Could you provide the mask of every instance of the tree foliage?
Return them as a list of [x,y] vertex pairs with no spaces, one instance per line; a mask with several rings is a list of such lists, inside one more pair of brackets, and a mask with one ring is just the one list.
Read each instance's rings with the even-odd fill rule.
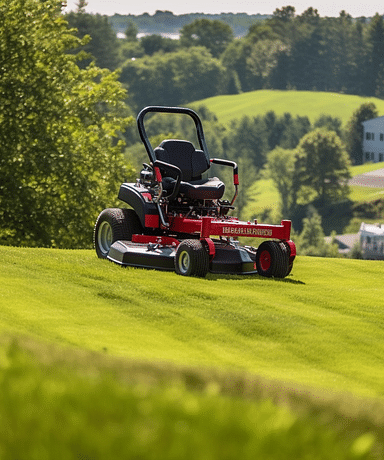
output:
[[281,202],[281,214],[286,218],[294,215],[297,205],[299,193],[301,185],[298,169],[296,168],[297,158],[295,150],[288,150],[281,147],[277,147],[270,152],[269,151],[267,164],[268,174],[274,183],[279,194]]
[[296,240],[297,248],[299,254],[304,255],[326,257],[338,257],[338,250],[336,245],[331,242],[330,244],[325,242],[325,235],[322,226],[322,218],[314,208],[310,208],[309,211],[308,216],[303,219],[303,227],[302,231],[295,240]]
[[89,40],[82,45],[81,50],[88,54],[78,64],[81,68],[85,68],[90,62],[95,61],[96,65],[101,68],[107,68],[110,70],[116,70],[119,65],[119,46],[117,38],[109,22],[107,17],[99,14],[94,15],[86,13],[81,7],[77,12],[72,12],[66,15],[65,19],[69,22],[69,26],[76,29],[76,35],[80,38],[89,37]]
[[314,202],[321,206],[346,198],[349,192],[347,182],[350,176],[349,168],[350,164],[345,148],[337,134],[324,128],[318,128],[303,136],[296,149],[285,149],[279,146],[267,154],[267,169],[269,176],[273,181],[279,193],[281,204],[281,212],[286,217],[293,218],[298,209],[298,205]]
[[317,128],[306,135],[302,138],[297,148],[298,158],[298,169],[302,186],[308,187],[315,192],[316,196],[322,204],[343,198],[348,193],[347,182],[350,177],[350,161],[344,145],[341,140],[334,131],[329,131],[323,128]]
[[224,67],[219,60],[213,58],[209,51],[203,47],[192,47],[187,50],[181,49],[175,52],[163,54],[157,53],[150,57],[145,55],[142,59],[128,60],[122,68],[121,81],[129,86],[130,98],[130,104],[137,110],[147,105],[178,105],[205,98],[223,92],[223,87],[227,84],[226,73]]
[[371,103],[363,103],[359,108],[355,110],[347,125],[345,135],[347,148],[352,162],[357,165],[363,163],[363,152],[362,148],[363,140],[363,131],[364,133],[362,122],[377,117],[378,113],[377,109],[374,103],[370,102]]
[[76,65],[76,55],[67,53],[82,43],[68,27],[60,12],[61,0],[46,2],[37,0],[10,0],[0,6],[0,147],[0,240],[2,244],[19,244],[35,246],[90,247],[93,223],[98,213],[116,194],[117,183],[132,171],[124,166],[118,134],[130,120],[125,115],[126,107],[123,101],[126,95],[117,79],[117,74],[92,66],[82,70]]
[[211,52],[212,56],[218,58],[227,47],[234,39],[233,31],[229,25],[221,21],[203,18],[201,19],[197,19],[191,23],[183,27],[180,32],[180,37],[181,45],[189,47],[194,46],[204,46]]

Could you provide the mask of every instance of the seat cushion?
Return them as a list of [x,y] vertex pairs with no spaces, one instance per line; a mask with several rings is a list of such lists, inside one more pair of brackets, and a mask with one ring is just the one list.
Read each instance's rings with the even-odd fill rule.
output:
[[[187,182],[181,181],[180,185],[179,194],[191,199],[206,200],[213,200],[222,198],[225,190],[225,184],[216,177],[212,178],[204,179]],[[163,180],[163,185],[165,189],[171,193],[176,182],[174,178],[169,177],[165,177]]]

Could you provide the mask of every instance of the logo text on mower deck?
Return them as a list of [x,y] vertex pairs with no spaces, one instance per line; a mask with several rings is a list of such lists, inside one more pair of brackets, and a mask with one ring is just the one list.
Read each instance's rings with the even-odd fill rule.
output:
[[255,235],[260,236],[271,237],[272,235],[272,229],[263,229],[252,227],[223,227],[223,234],[232,234],[251,235]]

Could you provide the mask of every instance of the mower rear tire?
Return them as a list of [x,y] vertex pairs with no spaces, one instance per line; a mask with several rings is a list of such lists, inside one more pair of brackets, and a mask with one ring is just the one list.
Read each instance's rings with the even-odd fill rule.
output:
[[177,274],[185,276],[190,276],[205,277],[209,269],[209,254],[203,243],[199,240],[188,239],[183,241],[178,247],[175,257],[175,270]]
[[264,241],[259,247],[256,254],[256,266],[258,274],[262,276],[268,277],[283,278],[287,276],[290,271],[289,258],[288,250],[283,242],[273,241]]
[[135,211],[131,209],[109,208],[102,211],[97,218],[94,230],[94,247],[99,258],[107,258],[111,246],[115,241],[122,240],[130,241],[133,234],[142,234],[142,227],[138,217]]

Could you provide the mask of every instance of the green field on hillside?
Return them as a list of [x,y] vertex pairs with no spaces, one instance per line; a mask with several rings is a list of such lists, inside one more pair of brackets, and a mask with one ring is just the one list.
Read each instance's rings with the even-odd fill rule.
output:
[[280,281],[252,276],[228,276],[208,275],[206,279],[187,278],[171,273],[128,268],[122,269],[111,263],[97,259],[93,251],[76,251],[10,248],[1,248],[1,304],[0,331],[28,335],[62,345],[69,345],[99,352],[106,350],[111,355],[200,366],[215,366],[225,369],[252,372],[271,378],[277,378],[322,387],[337,387],[343,390],[372,395],[384,394],[384,379],[377,374],[384,371],[376,367],[377,356],[384,355],[384,333],[381,327],[384,287],[382,283],[382,262],[343,260],[328,260],[298,257],[292,273],[287,279]]
[[286,113],[290,113],[294,116],[307,116],[312,123],[323,114],[330,115],[341,119],[343,127],[347,123],[354,111],[362,104],[366,102],[373,102],[376,106],[380,116],[384,114],[384,100],[376,98],[366,98],[358,96],[324,92],[300,91],[260,90],[233,95],[217,96],[194,102],[192,106],[196,107],[204,105],[215,114],[220,122],[227,126],[233,119],[238,119],[246,115],[251,117],[264,115],[269,111],[274,111],[279,117]]
[[[263,178],[254,183],[250,189],[249,194],[249,199],[244,209],[243,214],[244,219],[252,219],[263,214],[267,210],[271,210],[270,215],[275,224],[279,219],[279,206],[280,200],[278,192],[272,180]],[[350,186],[350,200],[356,203],[373,201],[377,199],[384,198],[384,188],[379,188],[356,186]],[[351,173],[352,177],[382,168],[384,167],[384,163],[370,163],[351,167]],[[240,183],[241,185],[241,176]]]
[[[193,365],[214,366],[259,373],[267,377],[281,377],[283,371],[284,379],[317,386],[332,387],[336,384],[341,389],[377,395],[384,392],[383,379],[376,373],[361,373],[357,364],[347,369],[345,361],[358,361],[360,355],[365,367],[375,363],[383,342],[380,326],[384,294],[381,262],[298,258],[291,276],[282,281],[247,276],[239,277],[208,275],[206,279],[184,278],[171,273],[134,269],[122,269],[108,262],[98,260],[92,251],[75,251],[10,248],[1,248],[2,314],[0,320],[0,331],[30,335],[62,345],[70,345],[94,351],[106,351],[112,355]],[[342,342],[350,339],[351,325],[357,340],[355,346],[344,348]],[[367,341],[367,347],[361,355],[359,348]],[[342,317],[346,323],[344,328],[339,324]]]
[[383,262],[298,257],[291,275],[282,281],[254,276],[228,276],[208,275],[205,279],[187,278],[171,273],[120,267],[97,258],[93,251],[76,251],[1,247],[0,284],[0,445],[3,458],[76,458],[211,459],[252,458],[314,458],[323,459],[366,458],[372,446],[376,459],[383,453],[384,425],[384,395]]

